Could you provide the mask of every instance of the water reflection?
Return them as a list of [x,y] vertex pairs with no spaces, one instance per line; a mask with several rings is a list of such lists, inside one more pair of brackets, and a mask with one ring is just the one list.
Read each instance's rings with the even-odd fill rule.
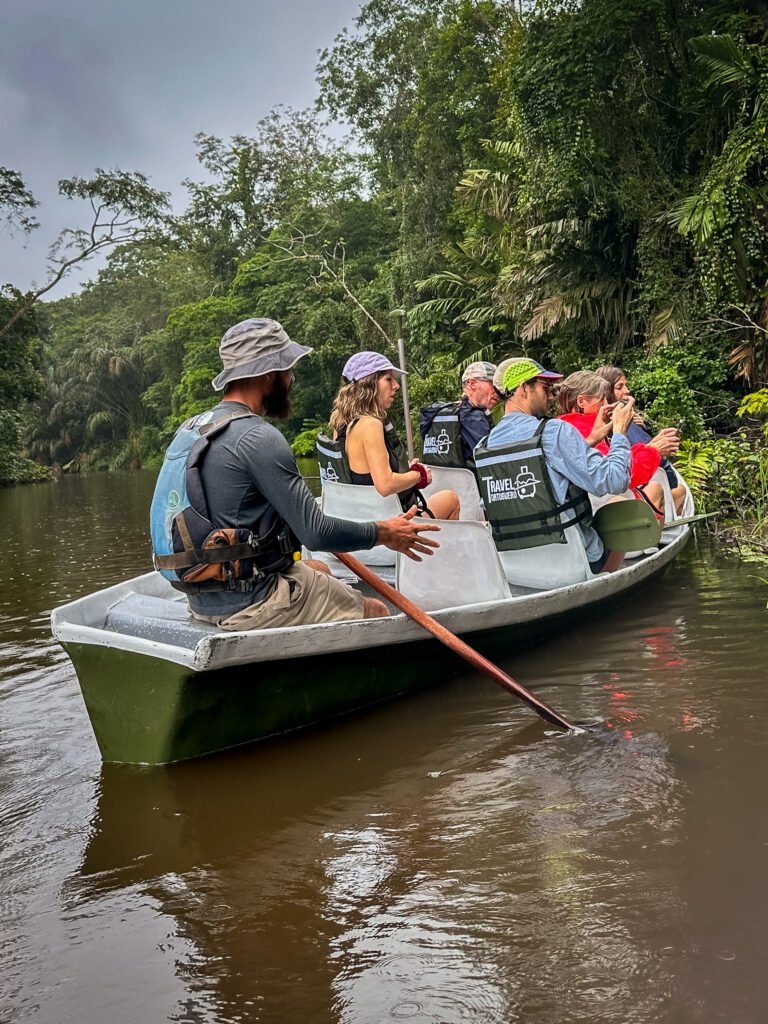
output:
[[[597,998],[636,999],[638,985],[667,984],[666,967],[652,959],[630,923],[651,900],[673,918],[682,898],[651,856],[647,871],[638,870],[638,852],[678,840],[681,790],[667,747],[656,736],[633,742],[605,733],[578,742],[543,740],[540,729],[488,730],[488,722],[443,721],[441,736],[393,712],[387,714],[387,743],[373,721],[339,725],[329,746],[327,731],[262,749],[257,760],[243,753],[158,771],[104,765],[100,773],[97,805],[82,865],[64,889],[68,904],[95,909],[113,894],[141,895],[174,921],[187,950],[174,969],[218,1019],[237,1020],[247,1006],[260,1006],[263,1019],[400,1020],[435,1021],[548,1019],[552,987],[568,987],[574,1014]],[[634,1021],[647,1020],[658,1000],[642,997]]]

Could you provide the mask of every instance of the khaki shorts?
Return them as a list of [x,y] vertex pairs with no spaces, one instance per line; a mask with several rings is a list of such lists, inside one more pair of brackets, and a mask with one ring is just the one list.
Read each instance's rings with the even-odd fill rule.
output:
[[304,625],[319,623],[362,619],[364,615],[364,600],[361,594],[332,576],[315,570],[299,562],[277,576],[276,586],[268,598],[225,618],[193,614],[194,618],[213,623],[225,630],[234,631]]

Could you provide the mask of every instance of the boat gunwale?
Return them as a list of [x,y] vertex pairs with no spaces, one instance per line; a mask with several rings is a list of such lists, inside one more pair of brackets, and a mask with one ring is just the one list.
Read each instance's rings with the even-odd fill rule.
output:
[[[293,658],[314,657],[369,647],[408,643],[423,637],[422,628],[402,613],[383,618],[282,627],[271,629],[230,632],[212,631],[198,640],[194,647],[185,647],[109,630],[85,622],[89,607],[98,608],[103,622],[111,608],[131,594],[167,597],[167,585],[161,576],[153,571],[85,596],[54,609],[51,616],[53,636],[61,643],[79,643],[113,648],[155,657],[200,672],[251,663],[281,661]],[[653,554],[642,557],[614,572],[551,590],[534,590],[499,600],[442,608],[429,613],[445,627],[462,634],[535,620],[589,605],[619,593],[654,574],[669,563],[690,538],[690,526],[685,526],[677,536]]]

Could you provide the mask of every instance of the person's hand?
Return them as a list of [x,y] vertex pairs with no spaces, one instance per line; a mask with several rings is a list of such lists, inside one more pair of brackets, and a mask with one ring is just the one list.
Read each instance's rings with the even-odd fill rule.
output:
[[634,417],[634,398],[630,397],[626,401],[617,403],[613,410],[612,417],[613,433],[618,433],[625,434]]
[[432,476],[431,469],[423,464],[417,459],[413,459],[409,464],[409,471],[414,471],[419,473],[419,480],[417,483],[417,487],[422,490],[429,486],[432,482]]
[[613,428],[611,416],[617,403],[603,405],[599,410],[590,433],[586,438],[586,442],[590,447],[594,447],[605,439],[611,432]]
[[677,453],[680,447],[681,440],[680,435],[676,428],[665,428],[658,433],[648,444],[658,450],[662,457],[668,457]]
[[433,550],[441,545],[435,540],[421,535],[426,532],[439,531],[440,527],[432,519],[416,517],[417,507],[413,505],[408,511],[392,519],[376,523],[377,529],[377,542],[416,561],[422,561],[421,555],[433,555]]

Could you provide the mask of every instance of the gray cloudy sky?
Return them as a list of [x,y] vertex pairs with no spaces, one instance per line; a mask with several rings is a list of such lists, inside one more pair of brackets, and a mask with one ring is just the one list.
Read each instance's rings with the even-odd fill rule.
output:
[[[318,49],[328,45],[345,25],[350,26],[361,5],[355,0],[121,0],[0,0],[0,164],[19,171],[41,204],[36,214],[41,225],[29,238],[0,232],[0,283],[11,282],[22,288],[44,281],[46,248],[62,228],[78,223],[77,207],[56,195],[57,179],[76,175],[89,176],[96,166],[144,171],[154,186],[173,193],[183,204],[182,178],[204,176],[194,157],[194,135],[198,130],[224,137],[252,133],[256,122],[278,104],[300,108],[311,106],[316,96],[314,73]],[[79,278],[72,277],[49,296],[55,298],[76,289]],[[95,264],[87,264],[86,276],[95,272]]]

